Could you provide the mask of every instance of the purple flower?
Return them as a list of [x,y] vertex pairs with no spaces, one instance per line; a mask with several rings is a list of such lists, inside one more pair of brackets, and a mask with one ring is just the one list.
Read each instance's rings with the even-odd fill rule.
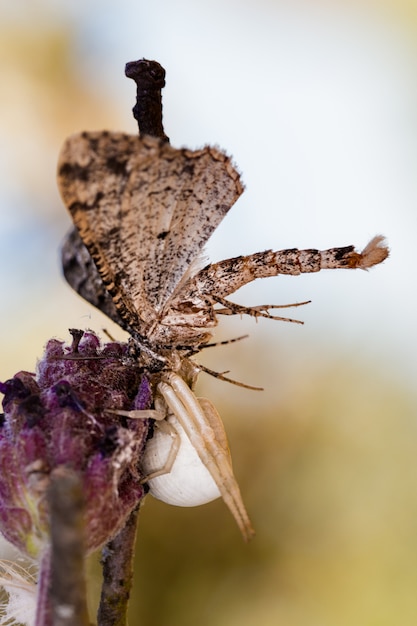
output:
[[119,409],[145,409],[151,406],[151,390],[149,382],[140,370],[135,359],[130,356],[128,344],[115,342],[103,345],[93,332],[71,331],[73,338],[71,346],[57,340],[50,340],[38,365],[36,374],[21,371],[11,379],[0,384],[0,392],[4,394],[3,403],[4,414],[0,423],[0,530],[11,543],[31,557],[37,557],[48,543],[48,516],[46,494],[50,472],[57,467],[63,465],[79,472],[82,478],[86,507],[86,544],[89,551],[97,549],[115,535],[124,524],[127,517],[145,494],[141,481],[140,462],[148,431],[148,420],[130,420],[110,412]]

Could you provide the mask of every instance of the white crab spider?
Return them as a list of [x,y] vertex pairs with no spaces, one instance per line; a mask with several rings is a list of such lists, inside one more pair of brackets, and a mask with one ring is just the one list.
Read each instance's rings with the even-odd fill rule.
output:
[[193,392],[180,376],[173,372],[162,374],[162,379],[157,385],[157,397],[155,401],[155,410],[115,411],[131,418],[152,418],[157,420],[158,426],[144,453],[143,468],[146,474],[145,480],[149,485],[151,494],[162,501],[179,506],[196,506],[213,500],[221,496],[236,520],[245,540],[250,539],[254,533],[251,523],[242,500],[239,487],[233,473],[227,440],[222,421],[215,407],[206,399],[197,399]]

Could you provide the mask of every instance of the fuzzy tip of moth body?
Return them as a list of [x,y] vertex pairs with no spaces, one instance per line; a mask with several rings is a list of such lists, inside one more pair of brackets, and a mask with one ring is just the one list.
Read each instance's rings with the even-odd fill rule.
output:
[[370,241],[360,254],[355,253],[352,259],[352,263],[351,267],[356,268],[365,269],[365,270],[384,261],[389,255],[389,250],[386,239],[381,235],[377,235]]

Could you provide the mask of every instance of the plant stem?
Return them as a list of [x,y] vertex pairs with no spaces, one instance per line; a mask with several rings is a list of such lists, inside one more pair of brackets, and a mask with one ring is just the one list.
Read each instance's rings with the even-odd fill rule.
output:
[[51,479],[48,496],[50,512],[51,538],[49,603],[52,616],[51,622],[39,622],[42,626],[46,626],[50,623],[54,626],[88,626],[89,622],[88,618],[84,569],[85,561],[84,538],[84,505],[82,488],[79,476],[73,471],[61,465],[51,473]]
[[127,614],[128,604],[133,578],[133,560],[139,509],[139,505],[130,515],[124,527],[113,540],[108,543],[102,552],[101,562],[103,569],[103,582],[100,603],[98,611],[98,626],[125,626],[127,622]]

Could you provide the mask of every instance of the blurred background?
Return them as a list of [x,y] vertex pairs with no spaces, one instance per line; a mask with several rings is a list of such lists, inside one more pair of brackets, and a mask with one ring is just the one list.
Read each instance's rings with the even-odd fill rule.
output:
[[[144,57],[158,60],[168,72],[164,94],[164,126],[173,146],[219,145],[234,155],[247,189],[209,242],[206,255],[212,261],[272,248],[365,245],[374,234],[386,234],[392,252],[388,262],[368,272],[325,272],[308,276],[271,278],[245,287],[233,299],[243,304],[288,303],[311,299],[313,303],[296,311],[305,326],[262,320],[224,319],[215,336],[220,340],[248,333],[250,339],[202,353],[201,362],[236,379],[266,388],[263,392],[248,391],[201,375],[197,392],[210,398],[223,416],[242,493],[258,535],[245,546],[226,507],[220,501],[195,509],[177,509],[147,498],[141,513],[130,624],[167,626],[236,626],[284,624],[288,626],[415,625],[417,612],[417,401],[414,381],[417,373],[415,242],[417,231],[417,6],[415,0],[358,1],[282,0],[169,0],[137,1],[2,0],[0,7],[0,181],[0,381],[23,369],[33,371],[49,337],[68,338],[68,327],[107,329],[119,338],[123,333],[70,290],[61,276],[58,249],[71,223],[57,192],[55,174],[58,153],[65,136],[81,130],[108,129],[137,132],[131,114],[136,86],[124,77],[124,62]],[[100,581],[92,576],[92,604]]]

